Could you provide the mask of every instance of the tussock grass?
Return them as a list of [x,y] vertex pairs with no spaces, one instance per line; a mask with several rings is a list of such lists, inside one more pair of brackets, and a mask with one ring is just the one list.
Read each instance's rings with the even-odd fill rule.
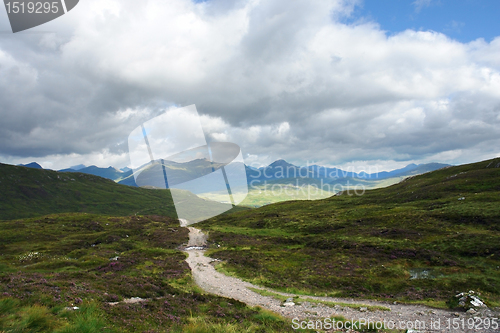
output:
[[181,327],[176,327],[170,332],[179,333],[252,333],[267,332],[271,333],[288,332],[296,331],[297,332],[315,332],[312,330],[292,330],[290,322],[275,314],[266,310],[258,309],[256,314],[253,315],[254,322],[243,321],[230,323],[217,321],[206,317],[190,317],[187,324]]
[[47,307],[36,305],[21,306],[20,302],[18,300],[11,298],[0,299],[0,331],[3,332],[15,333],[28,332],[52,332],[58,327],[64,325],[63,321],[52,314]]

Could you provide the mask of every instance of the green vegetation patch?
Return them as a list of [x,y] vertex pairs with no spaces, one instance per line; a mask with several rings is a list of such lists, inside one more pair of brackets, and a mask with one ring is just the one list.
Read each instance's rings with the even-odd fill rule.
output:
[[0,220],[25,218],[57,213],[84,212],[88,213],[105,214],[113,216],[124,216],[136,214],[162,215],[176,217],[173,201],[169,190],[150,190],[117,184],[111,180],[92,175],[75,172],[61,172],[8,165],[0,163]]
[[158,215],[113,217],[79,213],[52,215],[20,220],[0,221],[0,332],[54,332],[59,333],[104,332],[292,332],[291,322],[259,308],[251,308],[236,300],[202,294],[192,281],[189,268],[185,261],[186,255],[177,248],[188,241],[188,229],[179,227],[177,219]]
[[[57,213],[70,213],[79,212],[93,214],[104,214],[112,216],[145,215],[155,215],[168,216],[173,218],[177,217],[170,190],[158,189],[149,189],[134,187],[118,184],[110,180],[96,176],[77,172],[61,172],[8,165],[0,163],[0,220],[5,220],[34,217]],[[176,196],[180,197],[185,196],[190,198],[190,202],[198,205],[199,211],[203,211],[204,207],[219,204],[198,198],[188,191],[179,191]],[[235,207],[230,211],[241,211],[249,208]]]
[[366,298],[424,304],[445,307],[452,296],[461,291],[476,290],[493,306],[500,303],[500,170],[500,158],[469,165],[447,168],[413,177],[387,188],[367,191],[362,197],[347,193],[327,199],[315,201],[297,201],[274,204],[249,211],[216,217],[197,225],[209,232],[211,247],[210,256],[224,261],[223,269],[256,284],[287,292],[298,292],[323,296]]

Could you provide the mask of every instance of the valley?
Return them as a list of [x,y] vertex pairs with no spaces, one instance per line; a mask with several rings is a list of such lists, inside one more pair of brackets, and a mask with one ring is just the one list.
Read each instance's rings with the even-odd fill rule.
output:
[[[453,296],[461,291],[476,290],[494,307],[500,306],[500,207],[500,159],[447,168],[413,177],[390,187],[368,191],[362,196],[343,194],[316,201],[289,201],[239,213],[218,216],[196,225],[209,233],[211,245],[207,255],[223,260],[222,271],[239,276],[252,283],[290,293],[356,298],[367,298],[408,303],[417,303],[442,308],[453,307]],[[414,278],[419,271],[432,272],[421,278]]]
[[[244,165],[247,174],[248,196],[240,205],[251,207],[258,207],[272,203],[293,200],[313,200],[327,198],[342,190],[363,190],[385,187],[395,184],[407,177],[439,169],[448,166],[447,164],[431,163],[418,165],[414,164],[388,172],[379,170],[373,167],[369,168],[370,173],[348,169],[346,170],[316,165],[298,166],[291,164],[284,160],[278,160],[267,166],[258,168]],[[142,166],[136,170],[143,178],[150,179],[157,177],[163,177],[163,172],[158,168],[160,164],[167,169],[173,178],[186,179],[198,177],[206,174],[206,170],[212,169],[212,161],[197,160],[183,164],[166,161],[155,166],[147,165]],[[112,180],[120,184],[137,187],[133,172],[128,168],[124,171],[111,167],[106,168],[78,166],[78,169],[63,169],[58,172],[76,172],[94,175]],[[201,191],[196,195],[213,200],[224,198],[227,194],[214,191],[205,193]],[[233,189],[233,192],[238,192],[244,189]]]
[[[290,332],[295,319],[305,320],[328,317],[344,322],[361,318],[383,318],[424,319],[471,318],[455,297],[460,292],[474,291],[487,307],[473,309],[483,318],[497,318],[500,304],[500,208],[500,158],[472,164],[446,168],[407,178],[389,187],[367,190],[361,196],[347,190],[321,200],[296,200],[270,204],[257,208],[236,207],[224,214],[196,224],[209,238],[200,233],[190,241],[188,228],[178,221],[169,191],[129,187],[92,175],[0,165],[1,208],[0,259],[0,319],[0,330],[8,331],[15,327],[34,325],[31,318],[39,318],[40,332],[132,332],[154,330],[161,332]],[[228,278],[242,288],[216,282]],[[182,252],[189,246],[193,251]],[[293,305],[284,306],[288,299]]]

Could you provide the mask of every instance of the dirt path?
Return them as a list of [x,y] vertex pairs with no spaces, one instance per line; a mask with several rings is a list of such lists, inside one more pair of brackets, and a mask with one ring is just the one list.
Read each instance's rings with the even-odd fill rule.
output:
[[[362,320],[374,322],[393,322],[401,328],[414,328],[416,321],[425,323],[426,329],[411,330],[407,332],[500,332],[500,329],[485,329],[485,327],[474,329],[468,329],[469,319],[473,321],[473,316],[467,314],[431,308],[419,305],[406,305],[360,300],[325,297],[301,296],[299,297],[332,302],[356,304],[363,304],[356,308],[336,305],[332,307],[321,304],[306,302],[294,305],[290,304],[287,305],[273,297],[261,295],[248,289],[253,288],[270,291],[286,296],[293,297],[297,295],[278,292],[257,286],[233,277],[227,276],[216,271],[213,264],[216,260],[210,258],[204,255],[206,244],[206,236],[198,229],[189,226],[190,235],[189,246],[185,249],[189,256],[186,260],[190,267],[195,281],[199,286],[207,292],[226,297],[236,299],[249,305],[254,306],[258,305],[290,319],[299,318],[298,320],[332,318],[339,315],[349,320]],[[498,318],[500,314],[487,310],[475,322],[480,323],[485,323],[486,318]],[[390,309],[390,311],[368,311],[365,305],[374,306],[382,306]],[[460,329],[447,328],[454,323],[458,323]],[[434,323],[434,329],[430,329],[431,323]],[[439,320],[440,325],[439,330],[436,324]]]

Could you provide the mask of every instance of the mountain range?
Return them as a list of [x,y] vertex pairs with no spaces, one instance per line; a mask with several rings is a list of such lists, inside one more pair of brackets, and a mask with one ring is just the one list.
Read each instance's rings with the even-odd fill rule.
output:
[[438,163],[418,164],[410,164],[405,167],[391,171],[387,171],[367,173],[363,171],[357,172],[350,170],[345,170],[315,165],[304,167],[291,164],[284,160],[280,159],[272,163],[268,166],[259,168],[255,168],[247,167],[247,174],[249,179],[270,180],[295,178],[325,179],[331,181],[345,178],[375,180],[381,180],[396,177],[403,177],[410,176],[440,169],[451,165]]
[[86,167],[80,164],[77,169],[73,168],[69,168],[60,170],[57,171],[62,172],[78,172],[82,173],[89,174],[105,178],[118,182],[122,179],[132,175],[132,171],[124,172],[113,167],[104,168],[98,167],[94,165]]
[[[298,166],[281,159],[266,166],[258,168],[243,165],[246,172],[248,188],[240,183],[238,187],[230,189],[237,193],[248,193],[247,198],[240,204],[255,207],[277,202],[293,200],[318,199],[325,198],[342,191],[355,188],[365,190],[386,187],[399,182],[408,177],[451,166],[439,163],[417,164],[410,164],[403,168],[390,171],[379,171],[375,169],[366,171],[344,170],[339,168],[316,165]],[[136,170],[135,177],[131,168],[118,169],[113,167],[103,168],[94,165],[90,166],[79,165],[57,171],[62,174],[66,173],[87,174],[109,179],[119,184],[134,187],[145,186],[151,188],[164,188],[203,176],[221,167],[204,158],[182,163],[162,160],[146,164]],[[189,188],[191,192],[204,198],[219,201],[228,195],[225,188],[214,189],[211,180],[207,178],[198,183],[195,189]],[[226,167],[226,172],[231,179],[240,176],[231,173],[242,168],[231,169]],[[23,166],[30,168],[42,168],[39,164],[34,162]],[[136,177],[139,182],[139,186],[136,182]]]
[[[339,180],[352,179],[370,181],[375,181],[386,180],[392,178],[402,178],[420,174],[450,166],[451,165],[438,163],[416,164],[410,164],[402,168],[389,171],[374,172],[368,173],[364,171],[358,172],[351,170],[344,170],[337,168],[333,168],[316,165],[304,166],[297,166],[282,159],[280,159],[264,167],[256,168],[245,165],[247,175],[248,183],[266,181],[273,183],[296,179],[301,179],[302,183],[304,179],[317,180],[323,180],[327,183],[331,183]],[[96,167],[95,165],[85,166],[81,164],[67,169],[57,170],[60,172],[78,172],[97,176],[109,179],[121,184],[137,187],[132,169],[128,168],[117,169],[111,166],[107,168]],[[178,169],[181,164],[167,161],[164,164],[166,168]],[[43,169],[38,163],[34,162],[21,166],[32,168]],[[142,167],[147,174],[148,171],[157,173],[158,170],[151,168],[149,164]],[[146,178],[146,173],[141,176]],[[209,164],[209,161],[204,161]]]

